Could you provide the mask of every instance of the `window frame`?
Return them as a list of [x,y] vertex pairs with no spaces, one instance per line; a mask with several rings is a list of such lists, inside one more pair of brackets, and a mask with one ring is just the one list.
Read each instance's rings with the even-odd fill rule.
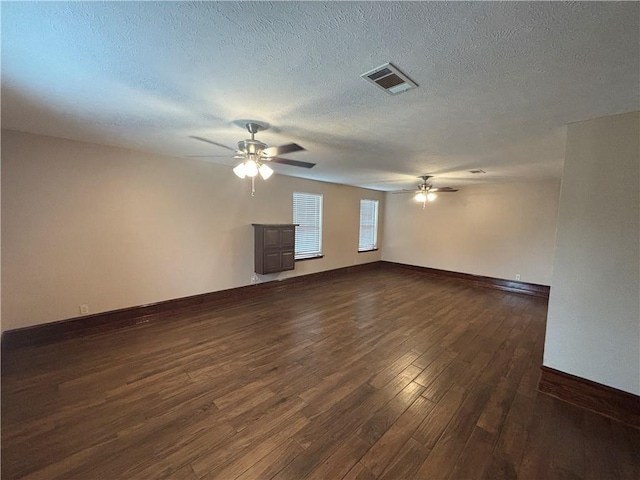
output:
[[[293,192],[292,199],[293,215],[293,223],[297,224],[296,229],[296,243],[294,247],[294,261],[300,261],[323,258],[323,244],[322,240],[323,228],[323,194],[304,192]],[[312,198],[317,204],[317,213],[314,213],[314,224],[310,225],[311,221],[307,222],[296,217],[296,211],[297,207],[300,203],[296,201],[296,196],[306,196],[309,202]],[[309,250],[301,253],[298,251],[299,245],[299,239],[303,237],[299,233],[309,229],[312,231],[317,231],[317,236],[314,240],[318,246],[317,250]]]
[[[378,240],[379,218],[379,200],[369,199],[360,199],[359,229],[358,242],[358,253],[364,253],[378,250]],[[363,205],[368,205],[366,204],[374,205],[373,222],[363,222]],[[367,228],[371,227],[372,237],[373,243],[362,244],[363,226]]]

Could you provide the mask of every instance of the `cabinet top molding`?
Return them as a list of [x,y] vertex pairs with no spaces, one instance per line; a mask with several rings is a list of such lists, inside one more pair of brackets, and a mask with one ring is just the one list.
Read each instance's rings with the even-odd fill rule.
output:
[[252,226],[267,227],[280,227],[295,226],[299,226],[299,224],[260,224],[252,223]]

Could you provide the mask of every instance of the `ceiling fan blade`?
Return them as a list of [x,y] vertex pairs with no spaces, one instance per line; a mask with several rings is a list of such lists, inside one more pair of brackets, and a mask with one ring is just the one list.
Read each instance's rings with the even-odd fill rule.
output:
[[237,150],[221,144],[198,136],[191,136],[188,138],[190,138],[221,147],[222,148],[236,152],[235,151]]
[[305,151],[306,149],[294,143],[288,144],[276,147],[269,147],[263,150],[262,155],[266,157],[273,157],[284,154],[291,153],[299,151]]
[[278,157],[270,157],[263,160],[276,163],[306,168],[312,168],[317,164],[313,163],[295,160],[286,159]]
[[449,187],[441,187],[439,188],[434,188],[430,189],[430,192],[444,193],[451,192],[456,192],[459,190]]
[[228,155],[187,155],[186,158],[232,158]]
[[413,194],[418,193],[421,191],[409,190],[403,190],[399,191],[395,191],[391,192],[393,194]]

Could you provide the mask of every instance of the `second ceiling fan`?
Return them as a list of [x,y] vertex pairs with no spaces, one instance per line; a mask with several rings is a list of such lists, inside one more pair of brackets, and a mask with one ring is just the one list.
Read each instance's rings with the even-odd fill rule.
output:
[[456,192],[459,190],[449,187],[434,187],[428,180],[434,177],[431,175],[424,175],[417,177],[424,181],[418,185],[418,190],[404,190],[392,192],[394,194],[415,194],[414,199],[418,202],[422,203],[424,209],[427,201],[434,201],[437,197],[436,193],[451,193]]

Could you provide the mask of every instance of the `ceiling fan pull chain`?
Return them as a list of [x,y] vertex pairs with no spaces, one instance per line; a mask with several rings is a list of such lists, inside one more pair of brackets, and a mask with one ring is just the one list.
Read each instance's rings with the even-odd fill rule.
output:
[[251,177],[251,184],[252,188],[251,195],[253,198],[255,195],[255,177]]

